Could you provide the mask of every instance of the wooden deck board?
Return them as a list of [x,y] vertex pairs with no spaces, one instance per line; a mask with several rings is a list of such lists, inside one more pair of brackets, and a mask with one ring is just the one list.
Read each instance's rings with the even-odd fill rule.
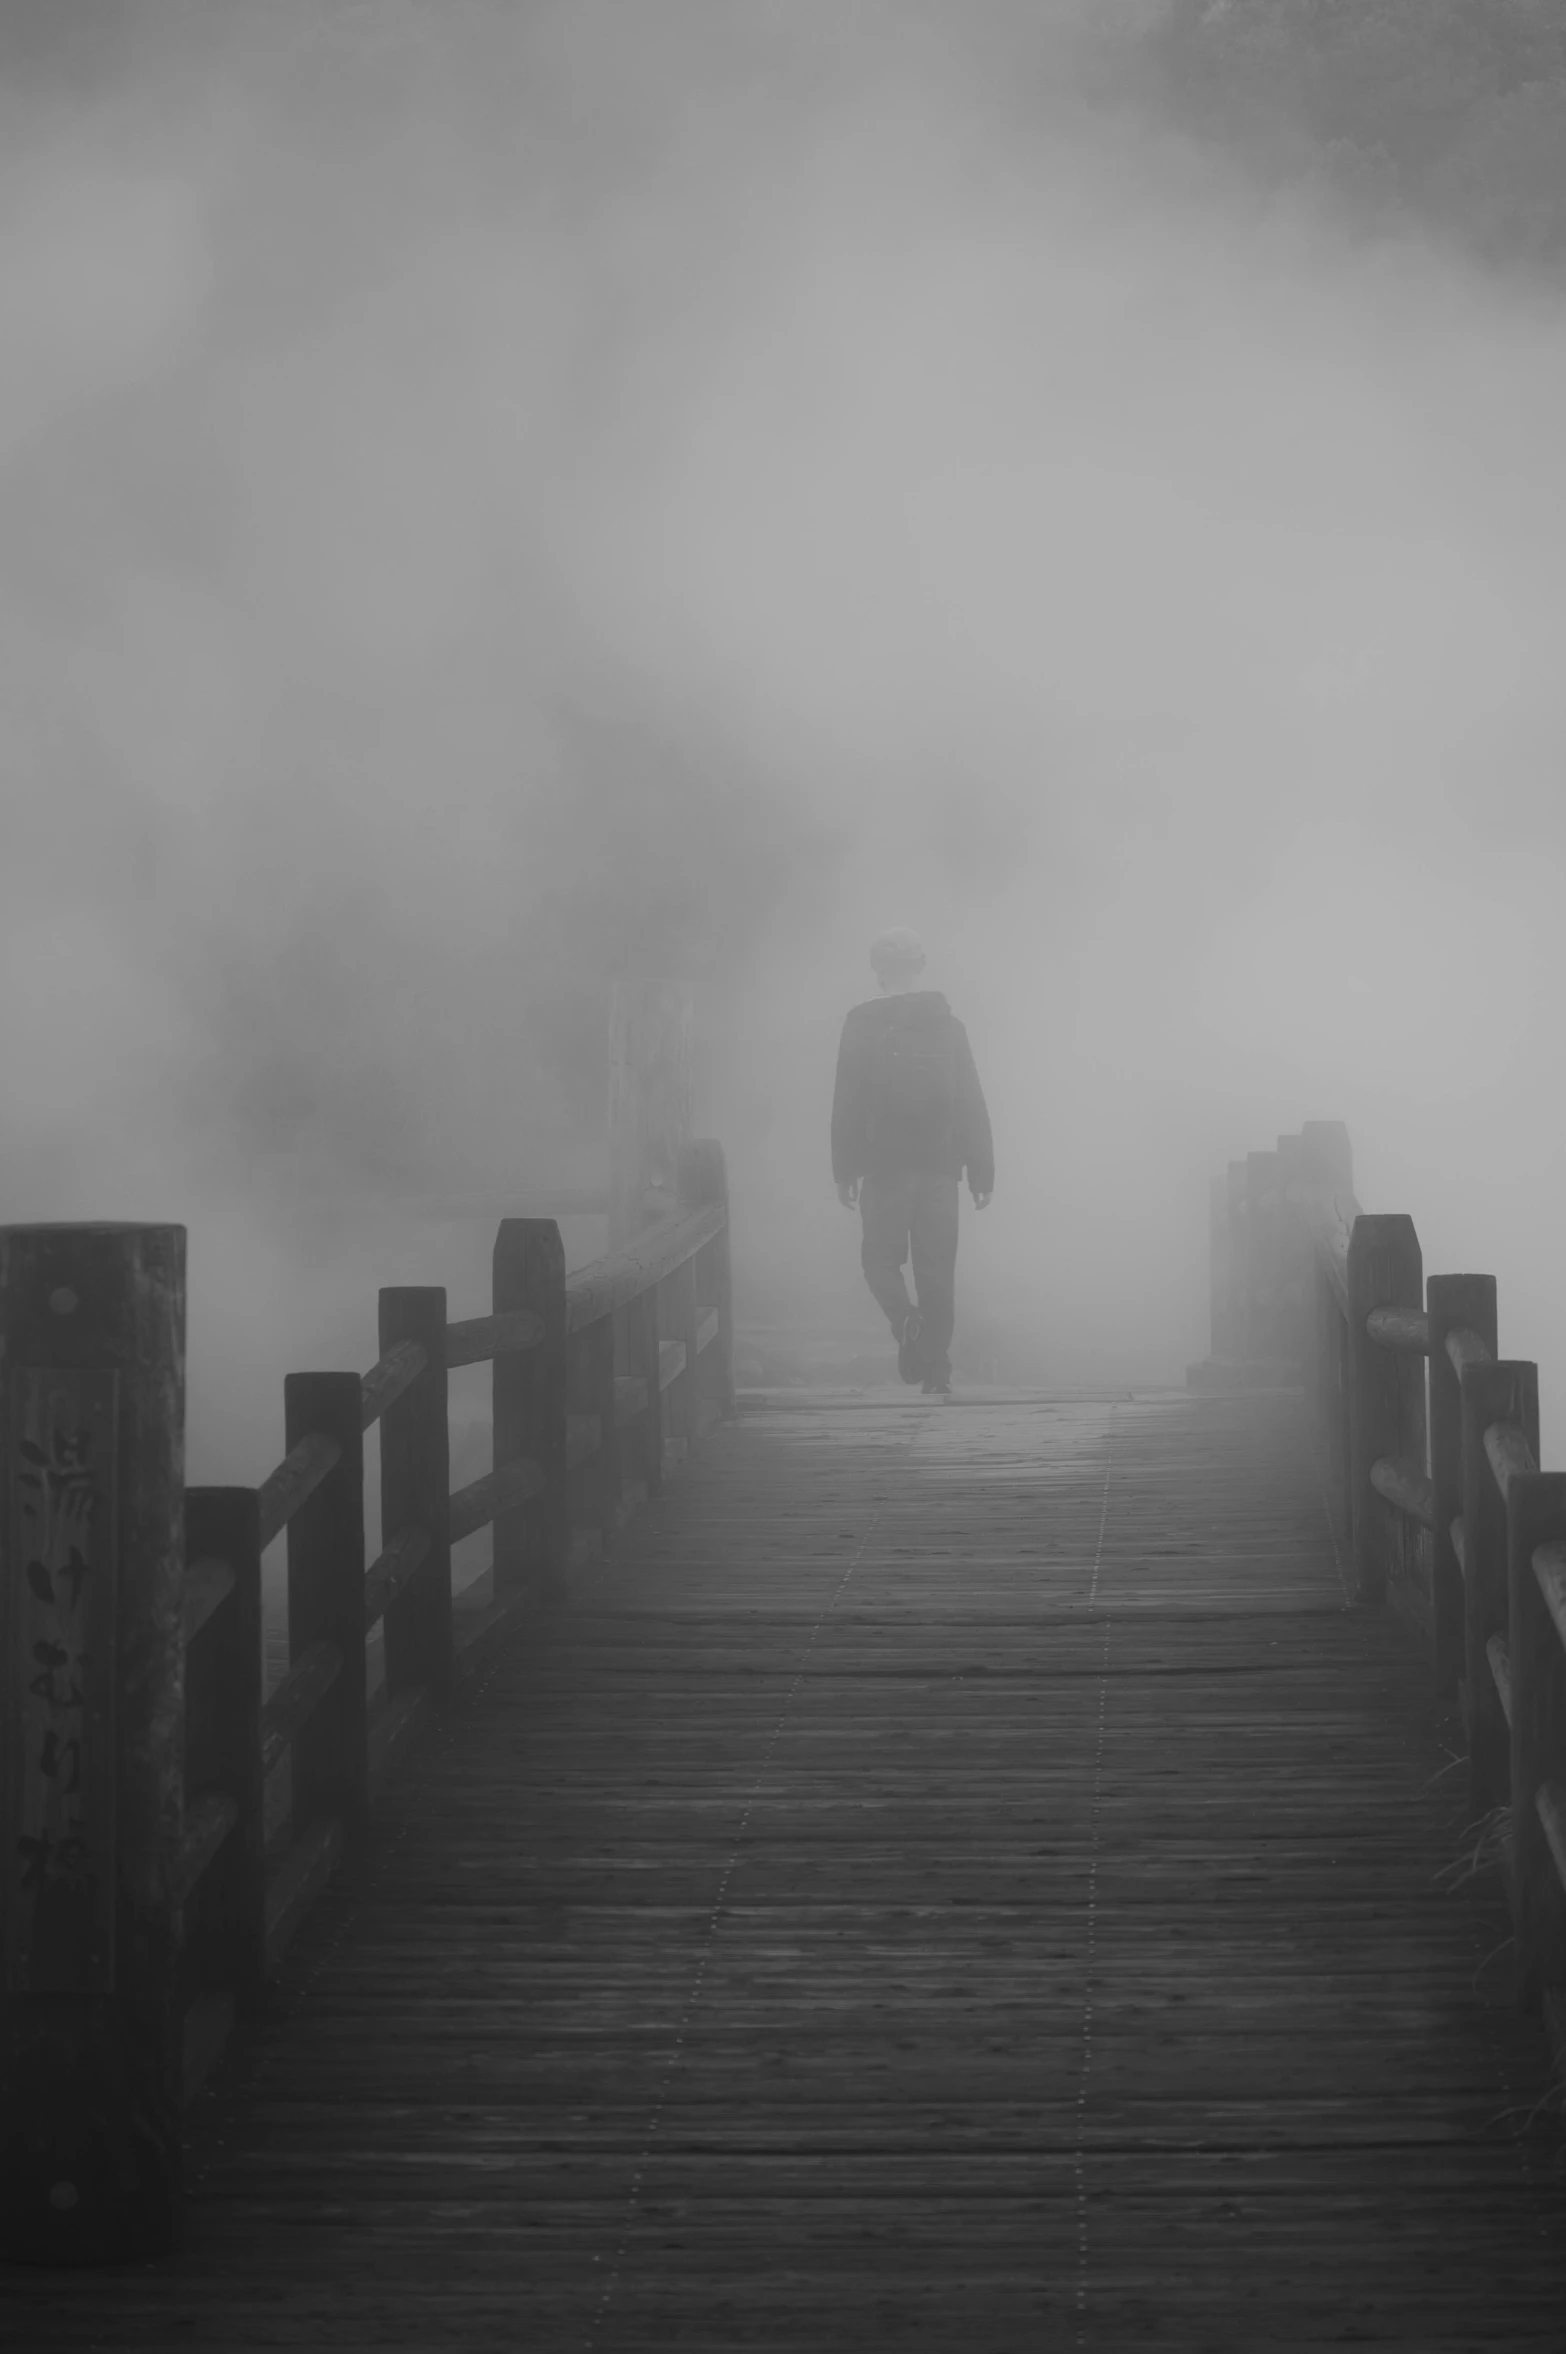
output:
[[555,1640],[505,1652],[389,1791],[369,1858],[299,1933],[277,2017],[249,2031],[196,2123],[189,2246],[174,2264],[95,2278],[8,2278],[27,2344],[80,2347],[972,2348],[1559,2347],[1566,2335],[1565,2184],[1555,2118],[1526,2116],[1543,2089],[1543,2038],[1509,2007],[1495,1886],[1444,1886],[1461,1799],[1398,1625],[1352,1614],[1290,1397],[784,1406],[727,1425],[604,1562],[583,1569]]

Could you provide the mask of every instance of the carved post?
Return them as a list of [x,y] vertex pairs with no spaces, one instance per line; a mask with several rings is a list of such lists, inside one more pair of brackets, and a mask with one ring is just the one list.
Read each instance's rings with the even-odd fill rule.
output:
[[690,1139],[692,1123],[692,1001],[690,985],[681,980],[636,978],[616,982],[611,1007],[609,1130],[611,1192],[609,1249],[623,1248],[643,1225],[671,1212],[676,1204],[679,1155]]
[[718,1333],[703,1356],[698,1391],[710,1398],[720,1415],[730,1412],[733,1404],[733,1317],[728,1185],[724,1152],[718,1140],[702,1139],[689,1144],[680,1162],[680,1184],[683,1205],[692,1210],[718,1202],[724,1209],[724,1224],[718,1235],[702,1250],[697,1280],[697,1320],[709,1310],[717,1310]]
[[651,1498],[659,1492],[662,1482],[663,1456],[663,1412],[659,1387],[660,1333],[658,1287],[653,1285],[630,1302],[625,1311],[628,1373],[644,1384],[646,1405],[636,1419],[634,1447],[638,1470]]
[[521,1459],[533,1459],[544,1472],[543,1493],[496,1516],[494,1527],[494,1586],[496,1601],[532,1588],[543,1593],[565,1575],[571,1539],[570,1491],[566,1449],[567,1377],[565,1258],[557,1224],[548,1220],[505,1219],[499,1226],[492,1265],[492,1302],[496,1315],[529,1308],[544,1321],[544,1339],[537,1348],[495,1359],[493,1367],[493,1447],[496,1472]]
[[1510,1780],[1512,1811],[1512,1894],[1521,1999],[1532,2008],[1546,1991],[1566,1983],[1566,1902],[1536,1801],[1542,1787],[1566,1779],[1566,1649],[1533,1568],[1536,1549],[1566,1542],[1566,1474],[1515,1474],[1508,1495],[1509,1654],[1511,1675]]
[[444,1287],[393,1287],[379,1293],[379,1354],[384,1355],[400,1341],[415,1340],[424,1350],[427,1364],[416,1379],[387,1409],[381,1420],[381,1519],[383,1547],[408,1528],[423,1527],[429,1534],[429,1549],[418,1570],[388,1606],[384,1620],[387,1700],[426,1686],[442,1691],[450,1681],[452,1661],[451,1577],[449,1527],[450,1469],[446,1346],[447,1304]]
[[226,1562],[234,1573],[234,1588],[188,1649],[186,1662],[187,1786],[193,1795],[203,1786],[213,1786],[235,1800],[238,1820],[199,1882],[186,1919],[186,1939],[197,1947],[203,1984],[232,1992],[241,2011],[255,2007],[266,1979],[264,1787],[260,1753],[263,1617],[257,1493],[253,1488],[194,1488],[185,1493],[186,1562],[212,1558]]
[[0,1657],[7,1729],[0,1850],[0,2243],[13,2260],[69,2264],[150,2257],[174,2244],[179,2218],[182,2025],[177,1998],[178,1860],[184,1820],[183,1708],[185,1232],[177,1226],[95,1226],[0,1228],[0,1599],[4,1602]]
[[1348,1252],[1348,1340],[1350,1387],[1350,1467],[1353,1545],[1359,1603],[1376,1607],[1385,1600],[1388,1576],[1404,1536],[1398,1515],[1370,1484],[1372,1462],[1382,1456],[1409,1461],[1423,1471],[1425,1460],[1424,1360],[1378,1346],[1367,1334],[1367,1317],[1376,1306],[1423,1308],[1422,1256],[1412,1221],[1404,1215],[1361,1216],[1355,1220]]
[[1471,1783],[1476,1804],[1488,1810],[1509,1800],[1511,1781],[1511,1737],[1486,1650],[1491,1635],[1507,1636],[1509,1621],[1508,1537],[1506,1508],[1485,1449],[1485,1432],[1497,1422],[1519,1425],[1537,1462],[1539,1446],[1537,1367],[1530,1362],[1506,1360],[1464,1368],[1461,1383],[1465,1633],[1465,1674]]
[[568,1385],[571,1409],[597,1418],[600,1435],[599,1449],[581,1466],[586,1508],[581,1524],[597,1527],[605,1553],[611,1548],[619,1525],[620,1485],[620,1450],[615,1397],[615,1330],[613,1314],[602,1317],[572,1337],[568,1349]]
[[1446,1350],[1448,1333],[1465,1328],[1476,1331],[1493,1355],[1498,1349],[1496,1279],[1483,1275],[1432,1276],[1428,1279],[1430,1464],[1435,1522],[1432,1546],[1432,1619],[1434,1684],[1438,1694],[1453,1693],[1464,1678],[1466,1653],[1464,1582],[1452,1537],[1452,1524],[1463,1512],[1462,1400],[1458,1376]]
[[366,1676],[365,1562],[362,1383],[356,1373],[298,1373],[285,1377],[285,1439],[289,1450],[313,1432],[335,1441],[341,1451],[337,1466],[287,1523],[290,1658],[296,1660],[315,1642],[325,1640],[341,1652],[342,1666],[335,1681],[294,1739],[292,1754],[293,1829],[296,1839],[318,1818],[339,1819],[346,1837],[359,1836],[367,1826],[370,1807]]

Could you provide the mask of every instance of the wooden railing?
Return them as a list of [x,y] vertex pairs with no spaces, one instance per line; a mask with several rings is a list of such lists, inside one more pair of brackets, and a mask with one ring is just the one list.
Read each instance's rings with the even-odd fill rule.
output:
[[[290,1938],[343,1855],[364,1835],[378,1791],[435,1703],[470,1671],[498,1635],[560,1593],[575,1541],[611,1541],[620,1523],[733,1400],[727,1185],[721,1148],[707,1141],[684,1151],[677,1213],[567,1279],[559,1229],[551,1220],[505,1219],[495,1242],[491,1313],[451,1322],[444,1288],[382,1290],[378,1360],[368,1373],[294,1373],[284,1381],[284,1458],[258,1487],[183,1491],[183,1562],[139,1557],[147,1480],[177,1505],[183,1413],[183,1236],[179,1229],[116,1230],[165,1238],[161,1265],[179,1263],[163,1304],[161,1401],[96,1462],[102,1561],[89,1555],[83,1574],[113,1568],[119,1597],[107,1712],[31,1701],[35,1726],[15,1698],[39,1682],[34,1647],[55,1642],[70,1673],[63,1598],[36,1627],[13,1609],[4,1664],[10,1714],[50,1761],[70,1737],[80,1850],[110,1882],[132,1870],[142,1884],[133,1930],[106,1971],[84,1928],[78,1953],[63,1952],[35,1888],[12,1864],[7,1881],[4,2086],[10,2101],[4,2244],[10,2253],[71,2262],[168,2246],[176,2231],[180,2107],[214,2064],[235,2018],[260,2000]],[[72,1228],[0,1231],[0,1368],[9,1373],[12,1494],[56,1442],[19,1419],[22,1381],[15,1365],[37,1355],[35,1293],[70,1300],[104,1280],[71,1255]],[[50,2072],[113,2074],[129,2047],[139,2051],[141,2183],[116,2190],[79,2141],[111,2127],[118,2091],[94,2090],[99,2117],[62,2132],[55,2111],[77,2097]],[[492,1365],[493,1468],[451,1492],[446,1383],[456,1367]],[[263,1691],[262,1553],[286,1533],[289,1666],[270,1696]],[[494,1568],[479,1607],[453,1610],[451,1549],[490,1526]],[[56,1791],[12,1776],[7,1786],[9,1850],[42,1832]],[[178,1608],[152,1689],[123,1689],[161,1597]],[[379,1424],[381,1551],[367,1563],[363,1435]],[[128,1841],[136,1756],[148,1754],[159,1777],[160,1817]],[[147,1282],[133,1248],[110,1271],[144,1323]],[[5,1244],[19,1236],[27,1301],[13,1314],[5,1285]],[[57,1422],[67,1480],[83,1407],[63,1392]],[[384,1631],[385,1700],[370,1708],[369,1643]],[[287,1761],[287,1809],[269,1841],[268,1796]],[[82,1328],[82,1397],[92,1388],[96,1339]],[[6,1583],[26,1570],[12,1512]],[[73,2042],[55,2029],[79,2011]]]
[[1350,1543],[1359,1604],[1396,1603],[1426,1641],[1436,1690],[1459,1698],[1475,1808],[1509,1821],[1508,1872],[1521,1999],[1545,2008],[1558,2054],[1566,2037],[1566,1474],[1540,1470],[1537,1365],[1499,1356],[1496,1282],[1490,1275],[1425,1275],[1412,1218],[1362,1213],[1353,1191],[1349,1140],[1340,1125],[1321,1123],[1235,1164],[1214,1184],[1212,1210],[1212,1357],[1199,1378],[1217,1388],[1295,1376],[1308,1392],[1333,1532]]

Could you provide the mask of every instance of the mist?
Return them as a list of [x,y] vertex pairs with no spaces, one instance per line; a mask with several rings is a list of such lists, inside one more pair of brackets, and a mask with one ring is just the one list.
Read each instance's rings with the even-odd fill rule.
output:
[[1560,632],[1566,336],[1557,286],[1398,214],[1368,223],[1307,173],[1266,185],[1167,106],[1150,46],[1160,9],[450,5],[78,10],[10,9],[0,39],[0,564],[7,1219],[146,1216],[191,1227],[191,1475],[254,1480],[278,1455],[284,1370],[372,1360],[377,1283],[446,1281],[458,1316],[482,1309],[494,1211],[601,1175],[606,987],[614,972],[664,962],[696,974],[703,1129],[729,1150],[741,1318],[864,1322],[855,1228],[830,1189],[825,1130],[838,1028],[882,925],[913,924],[972,1038],[997,1130],[997,1196],[964,1230],[958,1319],[1013,1371],[1062,1384],[1170,1380],[1205,1349],[1208,1172],[1311,1117],[1349,1122],[1364,1206],[1412,1212],[1431,1268],[1495,1271],[1506,1351],[1540,1358],[1547,1462],[1566,1433],[1566,1257],[1557,1222],[1564,1128],[1546,1031],[1563,840]]

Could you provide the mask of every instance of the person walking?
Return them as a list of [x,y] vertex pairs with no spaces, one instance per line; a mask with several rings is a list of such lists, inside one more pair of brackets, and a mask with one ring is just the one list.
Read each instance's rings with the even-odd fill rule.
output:
[[[965,1171],[976,1209],[987,1207],[995,1185],[991,1125],[967,1035],[942,993],[917,987],[926,959],[917,935],[901,927],[878,935],[869,955],[882,995],[848,1011],[840,1043],[831,1124],[832,1170],[840,1202],[862,1212],[862,1266],[870,1289],[888,1318],[898,1345],[898,1374],[933,1396],[950,1390],[960,1181]],[[910,1301],[902,1270],[911,1258],[916,1299]]]

